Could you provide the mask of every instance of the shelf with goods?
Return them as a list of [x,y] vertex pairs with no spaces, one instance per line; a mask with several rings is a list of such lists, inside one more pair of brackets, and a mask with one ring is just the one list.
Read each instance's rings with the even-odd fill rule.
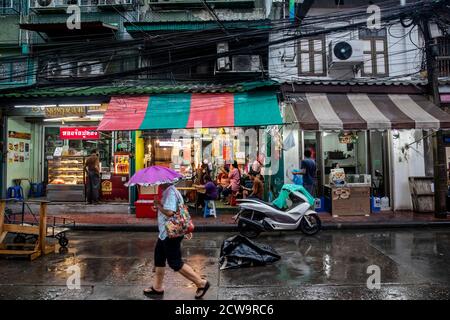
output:
[[114,172],[115,174],[124,175],[128,175],[129,173],[130,154],[129,153],[121,152],[116,152],[114,155]]
[[85,174],[84,169],[85,157],[81,156],[62,156],[60,157],[54,157],[48,160],[48,176],[47,197],[52,201],[85,201]]

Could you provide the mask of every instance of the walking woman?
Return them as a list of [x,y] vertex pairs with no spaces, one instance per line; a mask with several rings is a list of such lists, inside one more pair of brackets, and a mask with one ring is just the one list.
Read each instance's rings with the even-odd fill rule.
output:
[[166,260],[170,268],[184,276],[187,279],[193,282],[197,287],[195,298],[200,299],[205,295],[211,285],[206,279],[202,279],[199,274],[194,271],[190,266],[183,262],[181,251],[181,243],[184,237],[172,238],[168,237],[165,226],[168,219],[178,211],[178,207],[183,204],[183,197],[173,184],[164,184],[159,187],[163,188],[162,203],[157,203],[158,213],[158,222],[159,234],[154,253],[155,277],[152,287],[144,290],[144,294],[150,296],[162,296],[164,293],[164,284],[163,286],[165,272]]

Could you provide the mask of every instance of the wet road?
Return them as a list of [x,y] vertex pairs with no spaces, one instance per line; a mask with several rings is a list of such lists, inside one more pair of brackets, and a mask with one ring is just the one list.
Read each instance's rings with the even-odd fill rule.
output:
[[[204,299],[450,299],[450,229],[437,229],[350,231],[325,231],[314,237],[306,237],[299,233],[272,234],[262,235],[257,241],[272,245],[283,256],[280,261],[271,266],[219,271],[218,259],[222,240],[233,234],[215,233],[197,233],[192,240],[183,242],[183,253],[186,261],[204,276],[208,276],[212,286]],[[156,234],[140,232],[74,232],[69,234],[70,244],[69,252],[52,254],[34,261],[0,258],[0,299],[147,299],[141,291],[152,282],[153,252]],[[192,299],[194,294],[193,284],[168,269],[166,276],[166,290],[165,299]],[[367,267],[374,264],[380,267],[381,289],[367,289]],[[66,284],[68,276],[67,269],[73,265],[79,266],[81,273],[81,288],[70,290]]]

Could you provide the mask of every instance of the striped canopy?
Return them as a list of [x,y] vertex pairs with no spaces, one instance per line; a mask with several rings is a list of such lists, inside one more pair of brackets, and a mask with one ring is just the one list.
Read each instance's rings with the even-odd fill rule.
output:
[[380,130],[389,129],[450,129],[450,115],[436,106],[424,96],[420,95],[394,94],[327,94],[307,93],[305,94],[293,94],[288,97],[292,103],[297,120],[303,130],[367,130],[376,129]]
[[163,94],[151,96],[121,97],[113,97],[97,130],[104,131],[137,130],[168,129],[230,127],[260,126],[282,124],[282,120],[279,109],[277,97],[274,92],[255,92],[253,93],[224,93],[218,94],[214,93],[208,94],[197,93],[175,94]]

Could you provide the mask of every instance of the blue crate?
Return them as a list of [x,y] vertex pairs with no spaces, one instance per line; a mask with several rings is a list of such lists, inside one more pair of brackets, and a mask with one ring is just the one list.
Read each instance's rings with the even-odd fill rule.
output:
[[327,207],[325,199],[325,197],[318,197],[320,198],[316,198],[314,204],[314,208],[316,212],[328,212]]
[[370,199],[371,207],[371,212],[376,213],[380,212],[381,210],[381,198],[372,196]]

